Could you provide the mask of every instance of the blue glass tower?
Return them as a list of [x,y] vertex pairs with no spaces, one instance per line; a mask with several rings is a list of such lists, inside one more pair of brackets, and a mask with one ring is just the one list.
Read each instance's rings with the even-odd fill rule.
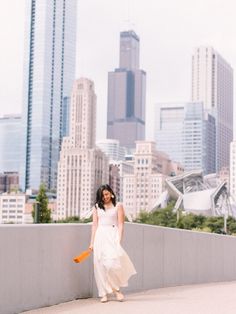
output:
[[57,167],[62,135],[63,131],[62,127],[63,121],[63,98],[70,96],[74,78],[75,64],[76,32],[76,14],[77,0],[54,0],[50,1],[44,0],[27,0],[26,7],[26,16],[24,76],[23,117],[23,139],[22,156],[20,174],[20,185],[23,190],[27,188],[37,189],[41,183],[44,183],[47,189],[56,189]]

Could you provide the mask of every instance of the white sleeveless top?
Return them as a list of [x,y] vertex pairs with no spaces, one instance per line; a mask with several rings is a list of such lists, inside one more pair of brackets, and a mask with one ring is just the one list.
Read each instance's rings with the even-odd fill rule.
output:
[[98,226],[118,226],[118,216],[117,207],[111,207],[111,208],[104,210],[100,208],[97,208],[98,222]]

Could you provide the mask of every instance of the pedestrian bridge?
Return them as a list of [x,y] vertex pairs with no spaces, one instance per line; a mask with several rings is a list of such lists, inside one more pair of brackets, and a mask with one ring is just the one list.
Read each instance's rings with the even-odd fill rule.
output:
[[132,313],[139,314],[223,314],[236,314],[235,294],[232,292],[236,290],[236,282],[229,282],[227,283],[222,283],[202,284],[191,286],[180,286],[168,288],[161,288],[153,290],[148,290],[143,292],[128,294],[124,302],[120,303],[111,298],[109,302],[105,304],[99,303],[98,299],[93,298],[85,299],[81,299],[41,309],[24,312],[24,314],[97,314],[128,314]]
[[[115,313],[114,306],[120,309],[123,305],[129,311],[133,309],[133,305],[137,305],[137,313],[157,313],[145,311],[138,312],[144,305],[151,306],[159,300],[163,305],[173,298],[171,293],[176,291],[176,301],[184,300],[184,294],[188,295],[197,290],[200,296],[202,290],[198,284],[208,284],[203,287],[214,287],[218,293],[212,295],[211,302],[219,302],[217,295],[220,294],[217,282],[236,281],[236,237],[230,236],[188,231],[140,224],[126,223],[125,228],[124,247],[131,258],[138,273],[130,279],[129,286],[123,290],[127,296],[126,301],[122,304],[112,301],[107,304],[99,304],[96,299],[97,293],[93,275],[92,257],[80,264],[73,263],[73,257],[88,247],[90,239],[90,225],[84,224],[1,225],[0,230],[0,245],[1,249],[0,268],[0,314],[13,314],[58,304],[58,313],[76,313],[75,307],[79,306],[79,313],[84,313],[80,310],[88,308],[86,313],[93,313],[93,307],[102,306],[102,313]],[[57,308],[52,308],[38,310],[34,313],[57,313]],[[228,290],[232,289],[231,284],[235,287],[236,283],[220,284],[219,288],[225,285]],[[196,305],[194,299],[187,302],[194,309]],[[158,313],[185,313],[161,311]],[[71,300],[73,303],[60,304]],[[64,312],[59,309],[65,306]],[[72,300],[91,298],[87,300]],[[199,314],[206,312],[195,312]],[[227,304],[231,304],[229,299]],[[236,313],[236,303],[234,313]],[[219,313],[215,311],[211,313]]]

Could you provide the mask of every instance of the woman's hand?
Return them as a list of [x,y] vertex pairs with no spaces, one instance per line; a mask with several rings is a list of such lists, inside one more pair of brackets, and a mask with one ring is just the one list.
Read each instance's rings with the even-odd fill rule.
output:
[[92,251],[93,251],[93,245],[90,245],[88,249]]

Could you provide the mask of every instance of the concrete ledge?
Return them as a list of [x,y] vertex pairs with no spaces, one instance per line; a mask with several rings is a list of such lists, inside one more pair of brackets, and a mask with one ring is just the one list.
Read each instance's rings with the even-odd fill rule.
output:
[[[90,225],[78,224],[51,224],[49,225],[1,225],[0,230],[0,245],[1,249],[0,266],[0,294],[1,298],[0,313],[10,314],[60,303],[80,298],[85,298],[97,295],[93,274],[92,258],[78,265],[72,262],[73,257],[88,247],[90,236]],[[236,280],[236,237],[196,232],[137,224],[126,223],[124,246],[135,265],[138,274],[132,277],[129,286],[125,290],[131,292],[180,285]]]

